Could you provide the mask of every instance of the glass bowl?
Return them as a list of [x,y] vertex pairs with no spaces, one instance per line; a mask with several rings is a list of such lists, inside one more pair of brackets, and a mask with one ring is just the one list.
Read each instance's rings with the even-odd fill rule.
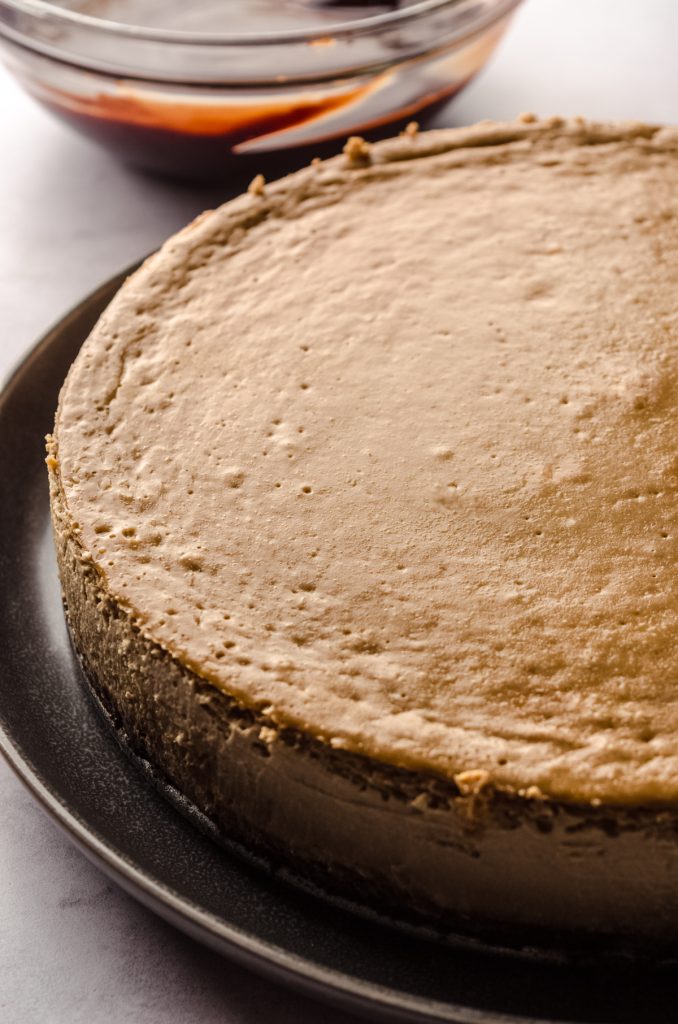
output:
[[491,56],[519,0],[325,0],[123,0],[0,0],[0,40],[5,63],[30,94],[54,113],[125,160],[170,175],[198,178],[222,176],[230,164],[245,161],[260,169],[267,154],[283,151],[317,152],[320,145],[353,134],[396,129],[398,124],[451,97],[468,83]]

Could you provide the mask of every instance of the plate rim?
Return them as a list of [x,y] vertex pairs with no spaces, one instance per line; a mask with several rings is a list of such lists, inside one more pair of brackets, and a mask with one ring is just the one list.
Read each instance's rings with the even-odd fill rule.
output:
[[[351,1012],[387,1019],[436,1024],[556,1024],[554,1020],[481,1009],[419,996],[355,977],[346,972],[315,964],[305,958],[250,934],[198,906],[128,859],[124,854],[102,838],[60,799],[59,793],[43,781],[38,767],[23,754],[3,716],[0,701],[0,754],[17,777],[52,820],[83,854],[133,897],[175,927],[246,968],[272,977],[274,981],[305,995],[324,1001]],[[121,285],[144,261],[145,256],[112,275],[67,310],[23,353],[0,379],[0,415],[29,368],[67,327],[105,300],[110,301]],[[558,1024],[573,1024],[561,1019]]]

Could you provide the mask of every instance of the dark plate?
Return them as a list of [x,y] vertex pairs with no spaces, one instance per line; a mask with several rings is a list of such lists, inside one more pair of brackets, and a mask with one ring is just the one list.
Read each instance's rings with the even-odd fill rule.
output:
[[501,1022],[616,1024],[675,1024],[678,999],[677,968],[569,966],[511,958],[447,946],[365,919],[292,887],[219,848],[165,801],[126,757],[90,699],[65,629],[51,539],[43,436],[50,430],[59,388],[72,359],[99,314],[123,280],[123,274],[93,293],[40,342],[12,377],[0,400],[1,503],[0,511],[0,749],[45,808],[89,857],[136,897],[177,926],[217,950],[273,978],[353,1010],[397,1020],[493,1024]]

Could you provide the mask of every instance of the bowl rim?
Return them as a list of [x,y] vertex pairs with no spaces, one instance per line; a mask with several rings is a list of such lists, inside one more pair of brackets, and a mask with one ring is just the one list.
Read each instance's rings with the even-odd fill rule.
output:
[[[241,33],[197,32],[133,25],[87,14],[67,8],[58,7],[50,0],[0,0],[0,14],[3,9],[35,18],[49,20],[93,32],[99,32],[118,37],[162,44],[204,47],[258,46],[308,43],[331,36],[338,42],[396,27],[446,9],[455,10],[461,16],[473,11],[480,0],[420,0],[400,9],[351,21],[331,22],[319,28],[305,30],[291,29],[277,30],[265,33]],[[509,13],[519,4],[521,0],[487,0],[471,20],[460,17],[459,36],[463,37],[493,23]]]

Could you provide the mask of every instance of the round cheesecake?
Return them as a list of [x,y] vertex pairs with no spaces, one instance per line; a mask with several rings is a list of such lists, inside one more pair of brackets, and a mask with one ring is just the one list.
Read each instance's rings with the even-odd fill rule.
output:
[[372,146],[354,138],[341,156],[267,186],[258,178],[249,193],[200,218],[169,241],[126,282],[87,340],[64,385],[48,454],[54,532],[70,631],[91,682],[136,751],[227,835],[341,894],[392,914],[483,935],[605,936],[627,942],[672,941],[678,934],[678,591],[674,575],[678,545],[678,129],[524,117],[516,122],[405,136]]

